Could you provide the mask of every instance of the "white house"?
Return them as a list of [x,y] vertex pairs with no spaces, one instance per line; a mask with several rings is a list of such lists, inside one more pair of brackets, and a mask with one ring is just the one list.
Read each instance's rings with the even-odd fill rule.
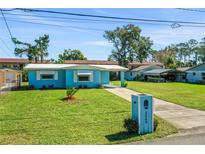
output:
[[125,73],[125,79],[128,80],[139,80],[140,78],[144,78],[144,72],[149,71],[155,69],[160,69],[164,67],[159,65],[154,65],[154,64],[152,65],[143,65],[128,71]]

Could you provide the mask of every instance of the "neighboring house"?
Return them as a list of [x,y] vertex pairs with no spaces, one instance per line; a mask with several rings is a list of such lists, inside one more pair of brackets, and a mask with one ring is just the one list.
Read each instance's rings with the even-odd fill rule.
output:
[[187,70],[186,71],[186,76],[187,82],[193,83],[204,82],[205,82],[205,63],[201,63],[203,64],[200,64],[191,68]]
[[153,64],[149,65],[143,65],[136,68],[130,70],[125,73],[125,79],[130,81],[131,79],[131,81],[134,80],[144,79],[144,77],[143,73],[150,70],[155,69],[159,69],[164,67],[159,65]]
[[[23,68],[24,66],[29,63],[28,59],[16,58],[0,58],[0,69],[7,68],[18,70],[24,69]],[[43,60],[43,63],[49,63],[49,60]],[[31,62],[34,63],[34,61]],[[40,63],[40,61],[37,62]]]
[[0,69],[0,87],[1,89],[9,87],[20,86],[21,82],[21,72],[16,70],[8,69]]
[[161,66],[163,69],[164,65],[163,63],[153,62],[142,62],[144,63],[137,62],[133,62],[128,64],[128,69],[130,69],[131,70],[141,66],[153,65],[160,66]]
[[143,73],[145,78],[145,81],[175,81],[176,79],[176,71],[171,69],[165,69],[161,68],[163,69],[153,69],[149,71],[147,71]]
[[80,64],[77,64],[69,62],[69,64],[29,64],[25,67],[24,68],[29,71],[28,72],[28,77],[29,85],[32,86],[37,89],[44,88],[60,88],[81,87],[87,87],[89,88],[98,87],[102,85],[108,85],[110,82],[110,72],[120,72],[121,79],[121,83],[125,82],[124,81],[124,72],[127,71],[127,68],[122,67],[118,65],[94,64],[85,64],[85,62]]
[[179,82],[187,82],[186,76],[186,72],[189,68],[190,70],[190,67],[179,67],[181,68],[177,68],[176,71],[176,81]]

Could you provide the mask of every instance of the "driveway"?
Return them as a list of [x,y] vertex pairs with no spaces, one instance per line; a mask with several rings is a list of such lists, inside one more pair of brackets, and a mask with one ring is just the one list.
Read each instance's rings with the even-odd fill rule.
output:
[[[182,106],[172,103],[155,98],[154,99],[154,114],[164,119],[175,126],[177,128],[180,130],[184,130],[193,128],[197,127],[201,127],[205,126],[205,111],[195,110],[197,109],[192,109]],[[140,94],[140,93],[130,90],[126,88],[121,88],[118,87],[114,88],[106,88],[106,90],[129,101],[131,102],[131,95],[133,95]],[[204,131],[205,133],[205,129],[203,129]]]

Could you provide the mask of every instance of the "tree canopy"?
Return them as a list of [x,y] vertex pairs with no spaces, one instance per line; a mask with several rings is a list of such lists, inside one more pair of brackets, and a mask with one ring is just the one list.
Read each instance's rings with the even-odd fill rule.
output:
[[[191,39],[185,42],[182,42],[177,44],[173,44],[162,49],[155,53],[154,58],[155,61],[164,63],[167,68],[180,67],[189,67],[205,62],[205,37],[198,41],[194,39]],[[168,62],[168,58],[169,60],[169,65]],[[173,60],[170,60],[171,59]]]
[[13,41],[18,47],[15,48],[14,53],[17,56],[23,57],[21,56],[26,55],[30,62],[34,60],[37,64],[37,62],[40,58],[42,64],[43,60],[43,58],[48,55],[47,49],[49,44],[49,35],[45,35],[41,37],[40,37],[33,42],[35,42],[34,44],[26,42],[21,41],[16,38],[13,38]]
[[114,49],[113,49],[111,54],[108,59],[109,60],[114,60],[118,61],[120,65],[125,66],[130,62],[136,61],[143,62],[148,57],[152,50],[151,47],[153,43],[152,42],[149,37],[147,37],[141,36],[141,29],[138,27],[132,24],[129,24],[122,27],[117,27],[115,30],[111,31],[105,31],[104,37],[110,42],[113,43]]
[[62,63],[66,60],[87,60],[87,59],[80,50],[74,49],[75,50],[70,49],[66,50],[66,48],[63,53],[64,54],[59,54],[58,57],[58,62],[61,63]]

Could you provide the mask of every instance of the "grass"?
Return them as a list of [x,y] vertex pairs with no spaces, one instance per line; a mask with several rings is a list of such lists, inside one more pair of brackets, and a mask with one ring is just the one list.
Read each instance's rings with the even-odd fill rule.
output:
[[156,131],[154,133],[141,136],[133,135],[128,135],[123,128],[123,120],[130,116],[130,103],[102,89],[84,89],[78,91],[75,96],[79,99],[71,102],[63,101],[62,100],[65,96],[65,90],[24,90],[14,91],[0,96],[0,144],[114,144],[135,141],[146,140],[163,137],[173,133],[177,132],[176,128],[159,118],[155,117],[160,121]]
[[[128,81],[128,88],[135,91],[145,93],[151,94],[157,98],[181,105],[191,108],[203,110],[205,110],[205,85],[192,84],[184,83],[170,82],[172,83],[160,83],[144,82],[132,81]],[[115,81],[113,82],[115,85],[119,85],[119,81]]]

